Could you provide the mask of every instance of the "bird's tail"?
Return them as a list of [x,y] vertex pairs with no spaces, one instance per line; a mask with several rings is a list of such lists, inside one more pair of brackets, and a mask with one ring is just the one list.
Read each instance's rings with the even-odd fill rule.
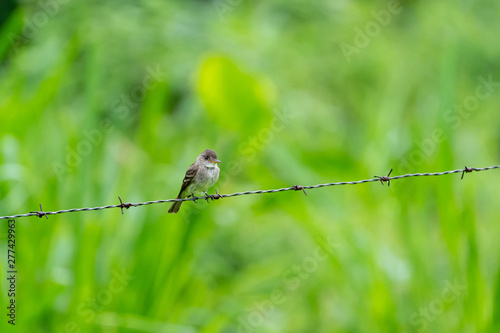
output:
[[177,202],[173,202],[168,211],[168,213],[174,213],[174,214],[178,212],[182,204],[182,201],[175,201]]

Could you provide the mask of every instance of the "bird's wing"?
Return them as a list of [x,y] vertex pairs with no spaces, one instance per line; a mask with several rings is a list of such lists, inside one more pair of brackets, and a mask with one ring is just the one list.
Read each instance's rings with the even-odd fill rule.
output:
[[195,177],[197,173],[198,169],[198,167],[193,163],[188,169],[186,172],[178,197],[180,198],[182,193],[191,183]]

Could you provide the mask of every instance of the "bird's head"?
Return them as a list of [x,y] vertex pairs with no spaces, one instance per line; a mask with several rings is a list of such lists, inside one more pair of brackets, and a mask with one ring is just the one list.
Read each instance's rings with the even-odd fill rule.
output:
[[221,162],[222,161],[218,160],[215,151],[214,151],[210,149],[207,149],[199,155],[197,159],[200,164],[203,165],[208,168],[215,168],[217,164]]

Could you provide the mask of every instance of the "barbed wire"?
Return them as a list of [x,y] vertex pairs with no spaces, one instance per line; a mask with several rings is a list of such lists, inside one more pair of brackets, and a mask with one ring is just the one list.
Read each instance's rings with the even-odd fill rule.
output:
[[13,219],[21,217],[36,216],[40,218],[44,216],[48,219],[48,215],[54,215],[72,212],[93,211],[114,208],[120,208],[122,213],[124,208],[136,207],[160,203],[167,203],[179,201],[187,201],[208,200],[206,201],[245,195],[282,192],[287,191],[295,191],[302,190],[306,196],[307,194],[305,190],[331,186],[352,185],[380,181],[383,186],[386,181],[390,187],[390,181],[409,177],[432,176],[438,176],[458,173],[462,173],[462,180],[465,173],[469,173],[475,171],[485,171],[500,168],[500,166],[494,166],[479,168],[473,168],[465,166],[465,168],[448,171],[431,173],[416,173],[389,177],[393,170],[392,168],[387,176],[374,176],[375,178],[356,181],[340,182],[334,182],[322,184],[305,186],[297,185],[278,189],[238,192],[230,194],[219,194],[216,189],[216,195],[210,195],[180,199],[174,199],[158,200],[135,203],[123,203],[121,197],[118,197],[120,204],[97,207],[85,208],[79,208],[46,212],[44,212],[40,203],[40,211],[32,211],[28,213],[9,216],[1,216],[0,219]]

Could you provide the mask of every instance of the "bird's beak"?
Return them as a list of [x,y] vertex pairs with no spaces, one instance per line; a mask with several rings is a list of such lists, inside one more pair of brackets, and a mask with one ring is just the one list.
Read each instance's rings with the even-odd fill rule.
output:
[[221,161],[217,159],[216,159],[210,162],[214,163],[221,163]]

